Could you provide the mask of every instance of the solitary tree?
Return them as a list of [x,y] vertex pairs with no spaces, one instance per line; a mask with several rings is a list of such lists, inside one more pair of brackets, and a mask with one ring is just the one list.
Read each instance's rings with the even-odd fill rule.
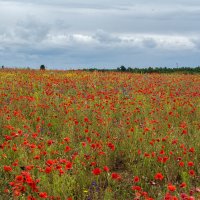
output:
[[126,67],[122,65],[120,68],[120,71],[126,71]]
[[4,66],[2,66],[2,69],[4,69]]
[[45,65],[41,65],[40,68],[40,70],[45,70]]

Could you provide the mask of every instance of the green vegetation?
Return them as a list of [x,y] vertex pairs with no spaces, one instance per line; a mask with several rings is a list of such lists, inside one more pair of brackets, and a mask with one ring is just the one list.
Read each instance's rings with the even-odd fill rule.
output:
[[130,67],[126,68],[126,67],[122,65],[122,66],[116,69],[98,69],[96,68],[84,69],[84,71],[102,71],[100,72],[109,71],[117,71],[122,72],[139,73],[171,73],[185,73],[189,74],[200,73],[200,66],[192,68],[191,67],[187,67],[171,68],[163,67],[165,68],[160,67],[156,67],[140,68],[132,68]]

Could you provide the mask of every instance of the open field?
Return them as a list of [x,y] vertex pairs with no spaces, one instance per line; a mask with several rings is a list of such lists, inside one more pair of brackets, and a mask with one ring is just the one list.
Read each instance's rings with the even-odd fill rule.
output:
[[5,69],[0,71],[0,199],[5,200],[13,199],[28,200],[40,199],[83,200],[129,200],[138,199],[153,200],[200,199],[200,75],[164,74],[137,74],[110,72],[55,71],[13,70]]

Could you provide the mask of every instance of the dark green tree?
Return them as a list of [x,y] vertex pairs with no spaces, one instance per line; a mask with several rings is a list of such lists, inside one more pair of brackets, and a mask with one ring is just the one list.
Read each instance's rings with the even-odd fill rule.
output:
[[45,65],[41,65],[40,68],[40,70],[45,70],[46,66],[45,68]]
[[126,72],[126,67],[122,65],[120,68],[120,71],[124,72],[125,70]]

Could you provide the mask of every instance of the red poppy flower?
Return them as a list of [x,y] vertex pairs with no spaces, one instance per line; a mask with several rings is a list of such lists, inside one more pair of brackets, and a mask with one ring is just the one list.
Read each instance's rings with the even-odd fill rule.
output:
[[115,145],[110,142],[110,143],[107,144],[110,149],[114,151],[115,149]]
[[8,172],[11,172],[12,170],[13,169],[9,166],[4,166],[4,170]]
[[104,168],[103,168],[105,172],[109,172],[109,170],[108,166],[104,166]]
[[101,169],[100,168],[97,168],[93,169],[92,173],[95,175],[100,175],[101,173]]
[[185,182],[181,183],[180,186],[181,188],[185,188],[187,186]]
[[21,175],[17,175],[19,176],[16,176],[15,180],[16,178],[16,181],[21,182],[23,181],[23,176]]
[[195,176],[195,171],[193,170],[189,170],[189,174],[192,176]]
[[168,190],[173,192],[174,190],[175,192],[176,188],[174,185],[170,184],[168,186]]
[[164,176],[163,177],[162,173],[158,173],[153,177],[157,180],[163,180]]
[[188,161],[188,166],[190,167],[194,166],[194,164],[191,160],[189,163]]
[[52,169],[51,167],[46,167],[45,169],[45,173],[47,173],[47,174],[51,173]]
[[48,196],[46,192],[40,192],[39,195],[41,198],[47,198]]
[[184,162],[180,161],[182,162],[179,162],[179,166],[183,167],[184,166]]
[[64,167],[68,170],[70,170],[72,167],[72,163],[70,161],[66,161],[66,166]]
[[28,196],[27,199],[28,200],[35,200],[37,199],[32,196]]
[[133,180],[135,183],[139,182],[140,180],[138,176],[135,176]]
[[65,152],[68,152],[72,149],[68,146],[65,147]]
[[111,175],[112,179],[116,180],[120,180],[121,179],[121,175],[117,173],[112,173]]
[[137,191],[141,191],[141,187],[139,186],[132,186],[132,190]]

